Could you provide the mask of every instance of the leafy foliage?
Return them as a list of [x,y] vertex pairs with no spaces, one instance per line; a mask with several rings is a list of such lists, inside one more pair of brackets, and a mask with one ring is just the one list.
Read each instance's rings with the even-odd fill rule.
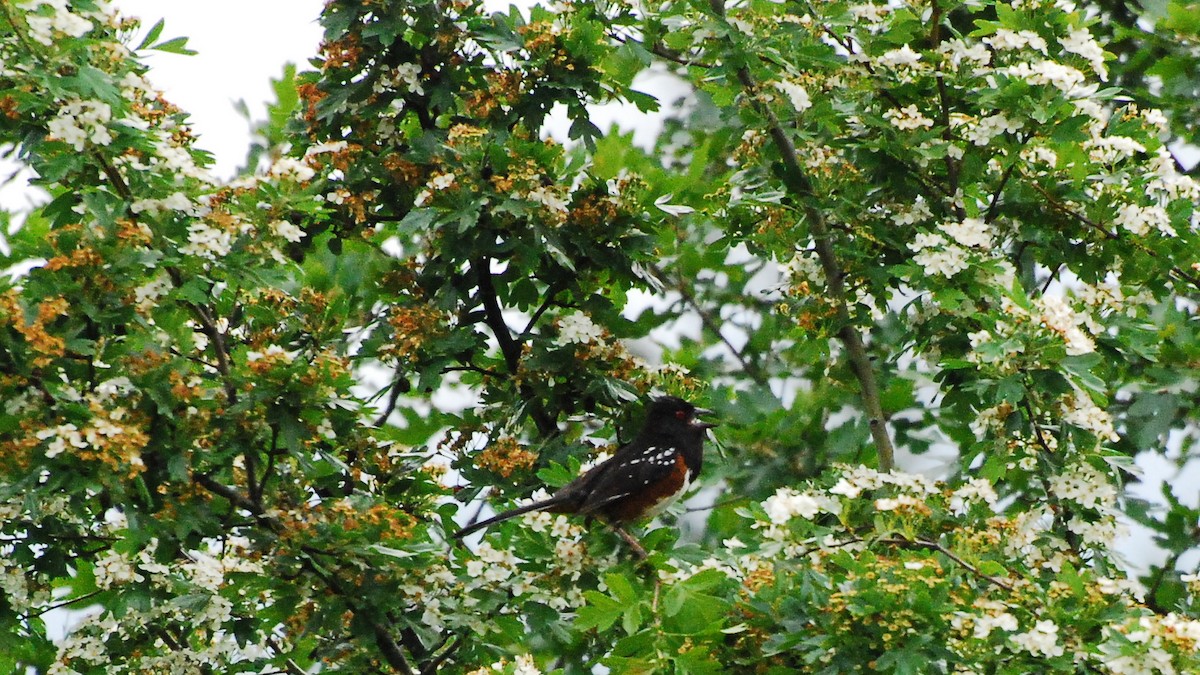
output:
[[[1159,507],[1133,498],[1137,459],[1184,466],[1196,456],[1200,187],[1173,159],[1171,140],[1191,137],[1196,118],[1186,5],[1167,3],[1157,32],[1134,31],[1119,2],[1076,10],[1052,2],[875,4],[767,2],[565,3],[488,13],[478,0],[329,1],[317,72],[286,71],[243,176],[226,183],[211,177],[184,114],[151,87],[140,59],[147,49],[187,53],[186,44],[91,1],[0,0],[0,142],[16,150],[49,196],[10,237],[12,273],[0,282],[0,669],[16,672],[205,671],[589,672],[600,663],[614,672],[1193,672],[1200,668],[1200,621],[1196,614],[1197,505],[1166,484]],[[461,547],[447,535],[482,504],[518,501],[565,482],[627,436],[652,391],[685,396],[722,414],[698,498],[642,535],[650,559],[638,564],[613,533],[561,515],[529,514]],[[591,121],[598,104],[665,114],[652,148]],[[1122,558],[1119,538],[1130,519],[1150,528],[1168,558],[1138,579]],[[948,458],[941,482],[896,469],[933,450]],[[48,612],[87,610],[61,640],[47,631]],[[571,143],[548,138],[548,119],[565,114]],[[656,80],[689,93],[677,102],[657,93]]]

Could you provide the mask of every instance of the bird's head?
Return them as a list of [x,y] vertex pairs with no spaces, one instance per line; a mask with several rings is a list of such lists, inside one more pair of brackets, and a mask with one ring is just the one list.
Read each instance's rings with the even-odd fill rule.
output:
[[717,426],[717,423],[702,421],[699,417],[706,415],[711,415],[712,411],[698,407],[680,398],[669,396],[664,396],[653,399],[647,411],[646,428],[670,432],[685,432],[689,431],[702,433],[707,429]]

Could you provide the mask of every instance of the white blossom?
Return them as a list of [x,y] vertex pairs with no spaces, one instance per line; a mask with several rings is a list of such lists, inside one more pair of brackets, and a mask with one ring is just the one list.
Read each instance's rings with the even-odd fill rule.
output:
[[561,345],[570,344],[584,344],[592,342],[602,342],[603,334],[603,329],[592,321],[587,315],[578,312],[561,317],[558,321],[559,331],[559,336],[556,342]]
[[278,159],[272,164],[268,171],[270,177],[283,180],[293,180],[297,182],[303,182],[311,180],[315,175],[315,170],[301,159],[286,156]]
[[173,285],[168,274],[164,271],[160,271],[155,277],[134,289],[134,295],[135,303],[140,310],[147,311],[156,306],[157,300],[168,293]]
[[979,120],[973,124],[968,125],[963,137],[977,146],[987,146],[993,138],[1004,133],[1015,133],[1023,127],[1023,122],[1010,119],[1002,113],[998,113]]
[[880,498],[875,500],[874,505],[877,510],[882,511],[891,511],[903,509],[907,507],[920,507],[924,505],[924,501],[911,495],[899,495],[892,498]]
[[100,101],[87,101],[75,99],[64,103],[54,118],[47,124],[50,137],[64,142],[70,145],[77,151],[83,151],[88,141],[95,145],[105,146],[111,143],[112,136],[107,127],[112,115],[110,105]]
[[134,581],[144,581],[144,576],[137,572],[128,557],[118,551],[109,549],[95,561],[94,571],[97,587],[104,589]]
[[906,44],[899,48],[890,50],[873,59],[877,67],[893,71],[901,82],[911,82],[917,73],[928,68],[922,61],[922,55],[912,49],[910,45]]
[[1050,85],[1064,92],[1072,92],[1086,81],[1084,74],[1073,67],[1049,60],[1045,60],[1035,63],[1021,63],[1001,69],[997,71],[1012,77],[1021,79],[1036,85]]
[[1040,311],[1039,319],[1043,325],[1052,331],[1060,335],[1066,344],[1066,350],[1068,355],[1078,355],[1087,354],[1095,351],[1095,344],[1091,337],[1081,329],[1081,325],[1089,322],[1089,317],[1076,313],[1061,296],[1047,295],[1038,299],[1037,304]]
[[[70,11],[65,2],[52,2],[48,0],[36,0],[32,2],[18,3],[27,11],[26,20],[30,30],[30,37],[43,45],[50,46],[54,45],[55,31],[60,32],[71,37],[81,37],[91,31],[93,27],[92,22],[85,18]],[[43,5],[52,7],[52,13],[48,16],[33,14]]]
[[973,617],[974,621],[973,634],[976,639],[983,640],[987,638],[997,628],[1009,632],[1016,631],[1019,627],[1019,623],[1015,616],[1006,611],[1001,611],[995,614],[991,613]]
[[1068,52],[1076,54],[1088,61],[1093,71],[1103,80],[1107,80],[1107,68],[1106,68],[1103,48],[1098,44],[1087,28],[1080,28],[1071,31],[1066,38],[1059,38],[1060,45]]
[[404,63],[395,67],[389,72],[385,72],[373,83],[372,88],[375,93],[381,93],[390,89],[394,89],[402,94],[411,93],[423,96],[425,92],[420,79],[421,67],[415,63]]
[[884,112],[883,117],[888,120],[895,127],[902,130],[910,130],[920,128],[931,128],[934,124],[933,120],[923,115],[915,104],[896,110],[892,109]]
[[1049,490],[1057,497],[1073,501],[1086,508],[1093,509],[1107,509],[1116,505],[1117,491],[1115,487],[1103,473],[1086,463],[1080,463],[1067,468],[1049,479]]
[[774,82],[775,88],[782,92],[788,99],[796,112],[802,112],[812,106],[811,100],[807,91],[804,87],[797,83],[786,80]]
[[290,242],[297,243],[301,241],[306,235],[303,229],[285,220],[272,221],[269,226],[275,234]]
[[982,218],[966,218],[959,222],[942,222],[938,227],[960,245],[969,248],[976,248],[989,249],[992,245],[991,227]]
[[990,481],[979,478],[970,478],[965,485],[961,486],[952,493],[949,502],[950,511],[956,515],[964,515],[972,502],[981,502],[994,508],[999,498]]
[[532,656],[528,654],[517,655],[515,659],[513,675],[542,675],[542,671],[537,666]]
[[1117,225],[1136,235],[1146,235],[1152,227],[1167,236],[1175,236],[1176,232],[1170,223],[1170,217],[1166,210],[1159,206],[1150,206],[1144,207],[1134,204],[1124,204],[1118,208],[1114,221]]
[[414,200],[414,205],[418,207],[425,205],[432,196],[433,192],[438,192],[449,188],[455,182],[455,175],[453,171],[433,176],[427,183],[425,188],[417,194]]
[[780,488],[775,494],[765,500],[762,504],[764,510],[772,523],[778,525],[785,524],[795,516],[799,516],[805,519],[812,519],[823,510],[822,504],[810,494],[798,492],[790,488]]
[[306,149],[305,156],[310,156],[325,153],[335,153],[343,151],[349,147],[347,141],[335,141],[333,142],[324,142],[312,145]]
[[204,221],[198,221],[191,224],[188,228],[188,243],[179,249],[182,254],[214,260],[228,255],[232,249],[233,241],[233,234],[226,230],[212,227]]
[[1037,622],[1033,629],[1027,632],[1012,636],[1011,640],[1024,650],[1035,656],[1047,656],[1051,657],[1060,656],[1064,653],[1064,647],[1058,643],[1058,626],[1053,621],[1043,620]]
[[530,201],[541,204],[556,212],[562,213],[566,213],[568,210],[567,202],[555,189],[543,186],[539,186],[528,192],[526,196]]
[[968,62],[976,66],[985,66],[990,62],[992,55],[985,44],[979,43],[968,45],[963,39],[954,38],[944,42],[941,48],[942,52],[948,55],[952,66],[958,68],[963,62]]
[[922,250],[913,257],[913,262],[922,267],[927,275],[941,275],[949,278],[954,276],[968,267],[968,256],[966,250],[956,245],[948,245],[944,249],[936,250],[929,248]]
[[1089,139],[1084,145],[1093,161],[1104,163],[1113,163],[1122,159],[1132,157],[1139,153],[1145,152],[1146,148],[1140,143],[1131,138],[1120,136],[1105,136]]
[[1021,51],[1029,49],[1047,54],[1047,46],[1046,41],[1033,31],[1025,30],[1017,32],[1006,28],[1000,28],[992,36],[984,37],[982,41],[998,51]]

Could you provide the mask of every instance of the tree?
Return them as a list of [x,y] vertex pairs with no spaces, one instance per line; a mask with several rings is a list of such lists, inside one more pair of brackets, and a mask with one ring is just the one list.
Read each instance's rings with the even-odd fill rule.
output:
[[[13,672],[421,672],[587,672],[601,662],[615,672],[1195,672],[1200,666],[1197,576],[1177,567],[1198,545],[1197,507],[1165,487],[1165,507],[1154,511],[1125,492],[1142,452],[1183,464],[1196,456],[1200,188],[1171,157],[1168,131],[1194,129],[1193,101],[1163,97],[1169,116],[1103,86],[1111,64],[1088,13],[1051,2],[886,4],[669,1],[650,8],[616,0],[487,13],[476,0],[330,0],[318,70],[285,78],[266,130],[268,166],[225,184],[209,177],[185,117],[144,80],[143,52],[185,48],[91,0],[2,0],[0,137],[51,196],[12,233],[10,262],[38,263],[0,283],[0,469],[3,473],[0,663]],[[642,532],[649,559],[639,564],[616,535],[565,516],[526,515],[463,547],[448,538],[463,504],[506,505],[565,482],[636,425],[639,403],[656,390],[714,406],[723,418],[695,514]],[[592,124],[588,106],[613,101],[670,113],[653,149]],[[1154,526],[1169,559],[1138,580],[1122,562],[1117,536],[1131,518]],[[933,446],[955,452],[944,482],[896,469]],[[638,90],[642,72],[675,79],[692,93],[673,103]],[[47,611],[86,608],[87,617],[57,642],[45,627]],[[546,117],[557,108],[569,117],[571,144],[545,138]],[[458,412],[431,405],[448,388],[476,402]],[[383,368],[390,382],[377,393],[359,382]],[[1122,62],[1122,84],[1153,90]]]

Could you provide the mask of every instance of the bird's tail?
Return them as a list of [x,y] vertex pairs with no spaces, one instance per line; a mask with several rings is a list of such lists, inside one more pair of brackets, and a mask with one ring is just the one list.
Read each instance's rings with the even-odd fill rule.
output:
[[551,498],[529,504],[510,510],[502,512],[494,516],[470,525],[460,530],[452,536],[456,539],[461,539],[479,530],[494,524],[529,512],[547,509],[567,501],[565,497],[551,497]]

